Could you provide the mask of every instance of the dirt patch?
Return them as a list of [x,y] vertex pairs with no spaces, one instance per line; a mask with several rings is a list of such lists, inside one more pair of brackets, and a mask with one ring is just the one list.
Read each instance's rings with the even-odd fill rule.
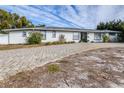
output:
[[[42,67],[36,68],[30,71],[21,72],[4,80],[0,82],[0,87],[46,87],[77,87],[87,87],[85,88],[92,87],[124,87],[124,48],[109,48],[105,49],[100,49],[89,51],[84,52],[79,54],[72,55],[68,57],[66,57],[61,60],[55,61],[57,62],[47,64]],[[50,70],[54,71],[54,73],[49,73],[48,69],[50,68]],[[52,65],[52,67],[51,67],[48,66]],[[59,69],[58,67],[59,65]]]

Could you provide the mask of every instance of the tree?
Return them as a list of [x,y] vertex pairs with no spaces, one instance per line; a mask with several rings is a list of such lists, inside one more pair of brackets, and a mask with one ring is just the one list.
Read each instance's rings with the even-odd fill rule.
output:
[[31,28],[35,27],[33,23],[32,25],[32,22],[28,21],[28,23],[27,27],[30,27],[28,28],[33,27]]
[[20,19],[18,22],[17,20],[16,27],[18,28],[22,28],[22,21]]
[[[19,15],[15,13],[11,13],[4,10],[0,9],[0,31],[1,29],[14,28],[19,28],[26,27],[24,28],[31,27],[38,27],[36,26],[24,16],[20,17]],[[40,25],[37,26],[39,27],[45,27],[45,25],[44,24],[40,24]]]
[[97,25],[97,29],[100,30],[110,30],[117,31],[121,31],[121,33],[117,36],[119,37],[118,40],[122,42],[124,42],[124,21],[123,21],[119,19],[120,20],[115,20],[107,22],[106,23],[102,22]]
[[26,20],[26,16],[25,18],[24,16],[20,18],[20,20],[22,23],[22,27],[26,27],[28,25],[28,21]]
[[9,22],[5,20],[1,25],[2,30],[4,28],[5,29],[9,29],[10,27],[9,23],[7,23]]
[[100,22],[98,26],[97,24],[97,29],[103,30],[106,29],[105,26],[106,25],[102,22]]
[[18,20],[19,19],[19,15],[18,15],[15,13],[12,14],[14,20]]

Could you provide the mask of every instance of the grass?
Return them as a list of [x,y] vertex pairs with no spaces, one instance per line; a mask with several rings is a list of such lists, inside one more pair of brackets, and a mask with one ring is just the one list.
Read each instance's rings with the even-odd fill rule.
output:
[[43,44],[39,44],[31,45],[19,44],[14,44],[10,45],[0,45],[0,50],[7,50],[14,49],[25,48],[38,47],[43,46]]
[[14,49],[25,48],[38,47],[50,45],[54,45],[65,44],[70,44],[75,42],[71,41],[73,42],[63,42],[65,43],[61,42],[55,41],[57,42],[48,42],[40,44],[30,44],[32,45],[26,44],[14,44],[4,45],[0,45],[0,50],[7,50]]
[[56,64],[52,64],[48,65],[48,72],[51,73],[59,72],[60,71],[60,67]]

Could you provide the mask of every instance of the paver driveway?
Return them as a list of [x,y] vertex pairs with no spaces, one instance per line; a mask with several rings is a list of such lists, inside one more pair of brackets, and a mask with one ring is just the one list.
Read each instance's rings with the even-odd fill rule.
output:
[[77,43],[73,44],[59,45],[57,45],[47,46],[31,48],[9,50],[4,51],[0,51],[0,78],[1,80],[11,75],[13,75],[17,73],[18,72],[35,68],[36,67],[41,66],[49,62],[52,62],[59,59],[67,56],[73,54],[93,49],[109,47],[124,47],[124,44],[109,43],[103,44],[105,43],[94,44],[96,43]]

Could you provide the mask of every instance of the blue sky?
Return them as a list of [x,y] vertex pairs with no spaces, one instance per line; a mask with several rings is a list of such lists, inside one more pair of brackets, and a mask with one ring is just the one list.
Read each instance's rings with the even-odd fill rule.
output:
[[43,5],[37,6],[39,5],[27,6],[23,6],[19,5],[15,6],[9,6],[1,5],[0,8],[10,12],[19,14],[20,16],[24,16],[33,23],[37,25],[38,24],[45,24],[47,26],[67,27],[77,27],[89,29],[94,29],[99,22],[104,21],[104,22],[109,21],[115,19],[120,19],[124,20],[124,6],[96,6],[88,5],[90,6],[80,5],[82,6],[76,5],[57,5],[49,5],[45,6]]

